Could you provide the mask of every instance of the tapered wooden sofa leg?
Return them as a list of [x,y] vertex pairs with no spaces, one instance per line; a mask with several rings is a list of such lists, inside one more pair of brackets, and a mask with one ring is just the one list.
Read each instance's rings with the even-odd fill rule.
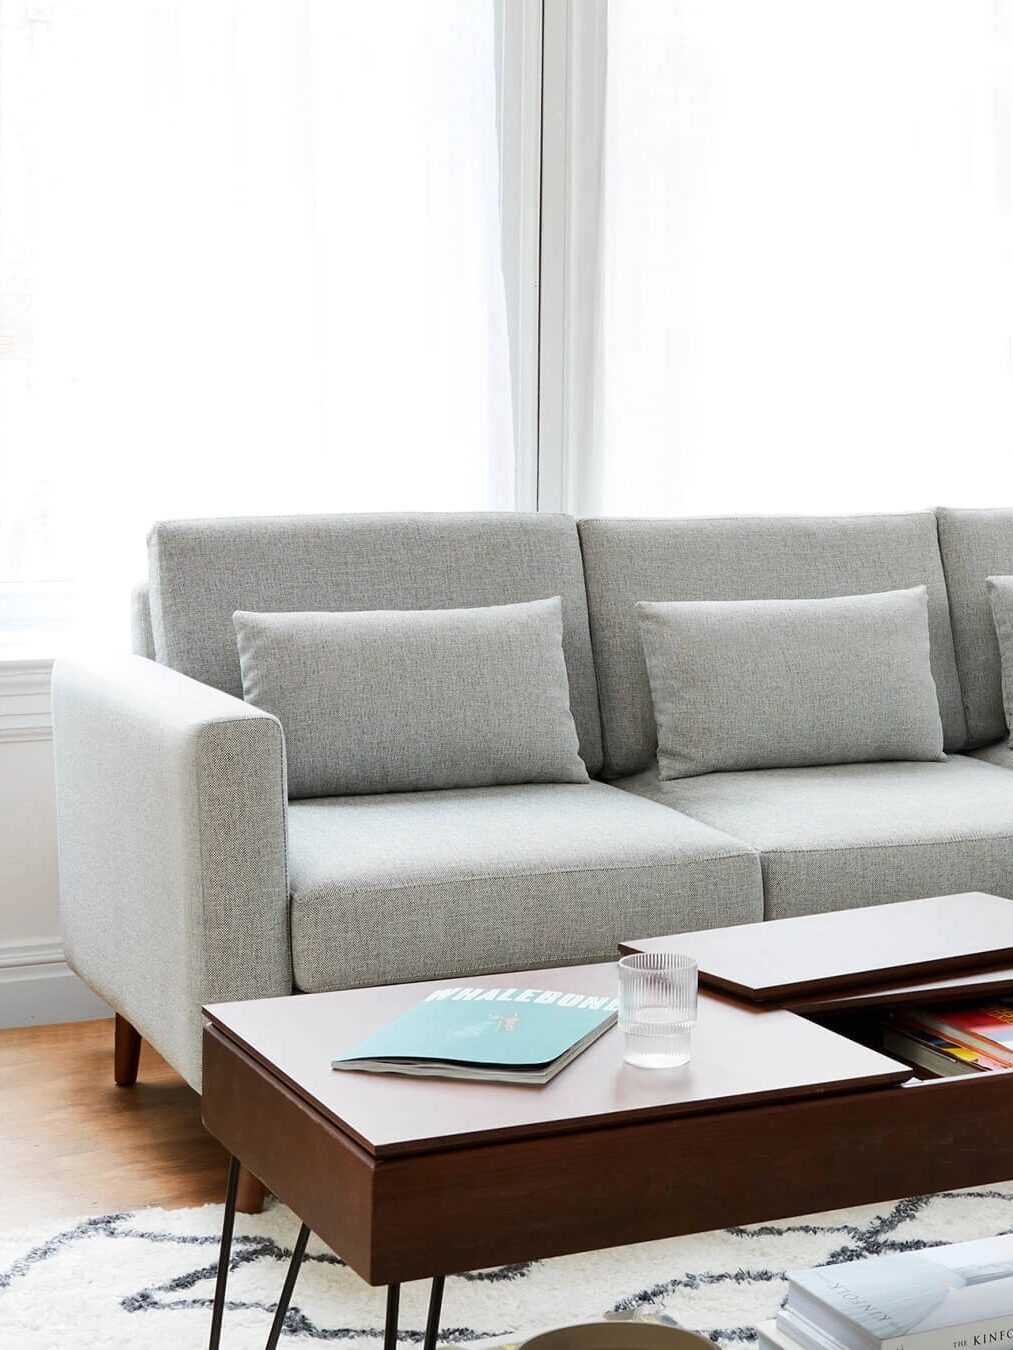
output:
[[137,1079],[141,1046],[141,1037],[138,1031],[120,1015],[116,1014],[115,1023],[114,1077],[118,1086],[133,1086]]
[[249,1214],[259,1214],[263,1210],[266,1194],[266,1189],[262,1182],[244,1166],[241,1166],[239,1176],[236,1207],[239,1212]]

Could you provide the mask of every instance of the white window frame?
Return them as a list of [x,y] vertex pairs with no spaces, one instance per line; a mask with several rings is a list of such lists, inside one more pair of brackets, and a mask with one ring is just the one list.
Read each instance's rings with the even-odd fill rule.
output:
[[543,0],[542,167],[539,350],[538,510],[571,511],[576,500],[573,449],[588,439],[592,430],[601,179],[605,88],[607,0]]
[[542,175],[542,78],[543,0],[496,0],[499,97],[497,116],[500,145],[500,200],[503,272],[507,305],[516,460],[515,483],[517,510],[534,510],[538,507],[540,248]]

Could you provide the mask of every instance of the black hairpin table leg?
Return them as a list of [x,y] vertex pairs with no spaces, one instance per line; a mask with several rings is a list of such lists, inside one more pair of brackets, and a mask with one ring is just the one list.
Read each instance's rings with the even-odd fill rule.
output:
[[[433,1279],[431,1288],[429,1308],[422,1350],[435,1350],[438,1336],[445,1277],[439,1276]],[[384,1334],[383,1350],[396,1350],[398,1335],[400,1284],[392,1284],[387,1287],[386,1316]]]
[[398,1323],[400,1288],[400,1284],[390,1284],[387,1289],[386,1314],[383,1350],[396,1350],[398,1334]]
[[423,1346],[423,1350],[436,1350],[439,1328],[445,1277],[439,1276],[433,1278],[432,1282],[428,1315]]
[[[219,1350],[235,1219],[240,1165],[237,1157],[230,1157],[227,1190],[212,1315],[209,1350]],[[276,1350],[304,1256],[310,1233],[309,1227],[304,1222],[300,1227],[265,1349]],[[445,1281],[444,1275],[432,1279],[428,1313],[422,1350],[436,1350]],[[387,1289],[386,1311],[383,1350],[396,1350],[398,1338],[400,1284],[390,1284]]]
[[310,1232],[309,1228],[304,1222],[300,1229],[293,1251],[289,1267],[277,1307],[265,1350],[275,1350],[282,1332],[284,1322],[294,1288],[302,1262]]
[[238,1158],[230,1157],[225,1207],[212,1316],[209,1350],[219,1349],[225,1302],[226,1285],[230,1261],[240,1167]]

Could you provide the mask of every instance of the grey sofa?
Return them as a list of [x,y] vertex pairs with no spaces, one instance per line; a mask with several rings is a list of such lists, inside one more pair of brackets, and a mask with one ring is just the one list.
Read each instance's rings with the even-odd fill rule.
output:
[[[57,663],[53,685],[62,904],[67,955],[74,969],[198,1089],[201,1077],[199,1008],[205,1002],[611,958],[618,939],[975,889],[1013,896],[1013,756],[1007,748],[997,649],[984,586],[986,574],[1013,573],[1013,511],[945,511],[874,517],[699,520],[585,520],[526,514],[365,516],[165,522],[150,536],[150,595],[137,599],[135,656]],[[283,736],[278,721],[243,702],[232,611],[450,608],[500,604],[556,595],[563,599],[565,656],[582,756],[594,781],[287,801]],[[723,773],[661,783],[657,774],[652,704],[632,608],[637,600],[822,597],[921,586],[928,587],[933,667],[948,759]]]

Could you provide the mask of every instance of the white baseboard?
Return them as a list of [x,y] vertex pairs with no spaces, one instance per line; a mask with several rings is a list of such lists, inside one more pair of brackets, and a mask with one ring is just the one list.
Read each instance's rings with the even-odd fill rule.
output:
[[112,1016],[111,1009],[70,970],[57,943],[11,942],[0,945],[0,1028],[5,1028],[86,1020]]

